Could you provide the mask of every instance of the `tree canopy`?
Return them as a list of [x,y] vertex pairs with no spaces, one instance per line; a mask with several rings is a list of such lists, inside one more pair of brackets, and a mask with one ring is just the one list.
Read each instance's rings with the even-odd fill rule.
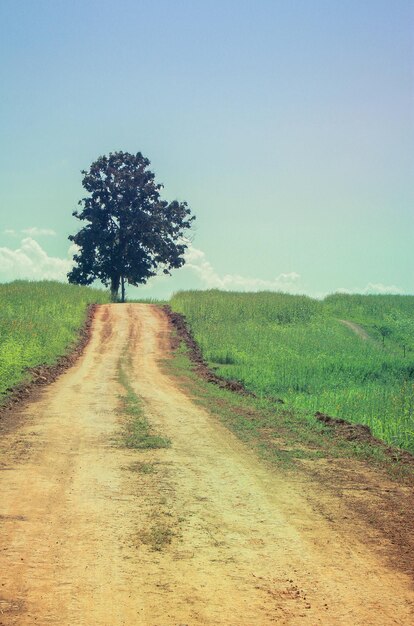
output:
[[184,234],[195,218],[185,202],[162,200],[160,195],[163,185],[155,182],[154,173],[149,170],[150,161],[139,152],[135,155],[120,151],[98,158],[83,175],[82,185],[90,195],[78,201],[83,210],[72,212],[76,218],[87,223],[74,235],[68,237],[79,248],[74,256],[75,266],[68,275],[69,282],[87,285],[98,279],[105,285],[110,287],[113,299],[118,299],[119,288],[122,288],[122,302],[125,298],[125,283],[137,286],[144,283],[161,270],[165,274],[171,274],[171,269],[181,267],[185,262],[183,256],[187,246]]

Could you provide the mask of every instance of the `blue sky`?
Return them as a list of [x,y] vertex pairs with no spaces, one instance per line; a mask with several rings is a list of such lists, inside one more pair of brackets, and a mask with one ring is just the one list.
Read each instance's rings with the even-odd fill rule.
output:
[[319,295],[337,290],[414,292],[414,219],[413,204],[414,118],[414,3],[410,1],[355,0],[191,1],[41,1],[35,2],[2,0],[0,7],[0,44],[2,97],[0,101],[0,281],[21,277],[63,277],[68,268],[68,235],[79,227],[71,214],[83,194],[80,171],[99,156],[113,150],[140,151],[149,158],[167,199],[187,200],[197,217],[187,266],[167,279],[157,279],[139,292],[146,296],[165,296],[179,288],[281,289]]

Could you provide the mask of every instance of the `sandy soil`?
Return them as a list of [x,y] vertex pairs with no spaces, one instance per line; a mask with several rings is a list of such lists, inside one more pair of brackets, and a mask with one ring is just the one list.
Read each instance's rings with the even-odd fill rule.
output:
[[[160,360],[168,355],[169,327],[163,313],[149,305],[101,305],[95,317],[91,340],[80,360],[25,409],[24,420],[1,439],[0,486],[0,625],[112,626],[131,625],[158,626],[226,625],[251,626],[272,624],[313,625],[380,625],[414,623],[412,579],[389,563],[372,542],[367,546],[327,514],[333,496],[303,477],[289,479],[279,476],[256,459],[237,439],[205,411],[195,405],[161,369]],[[120,355],[131,355],[131,381],[156,432],[171,439],[171,448],[145,451],[129,450],[118,446],[122,422],[117,371]],[[350,510],[346,528],[350,528],[353,514]],[[309,504],[317,498],[321,510]]]

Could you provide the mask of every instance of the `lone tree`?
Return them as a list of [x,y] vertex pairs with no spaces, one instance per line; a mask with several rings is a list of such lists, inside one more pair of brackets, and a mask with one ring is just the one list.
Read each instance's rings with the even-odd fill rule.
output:
[[110,286],[112,299],[116,301],[121,286],[121,301],[125,302],[125,283],[137,286],[145,283],[161,269],[164,274],[170,274],[171,269],[180,267],[185,263],[183,255],[187,247],[184,238],[184,232],[195,218],[185,202],[174,201],[169,203],[160,197],[161,184],[157,184],[153,173],[148,168],[151,162],[139,152],[135,155],[120,151],[98,158],[90,167],[89,171],[82,170],[83,177],[82,185],[90,195],[79,201],[82,210],[72,212],[75,217],[88,223],[77,233],[68,238],[80,248],[73,258],[76,264],[68,274],[69,282],[87,285],[98,279],[106,286]]

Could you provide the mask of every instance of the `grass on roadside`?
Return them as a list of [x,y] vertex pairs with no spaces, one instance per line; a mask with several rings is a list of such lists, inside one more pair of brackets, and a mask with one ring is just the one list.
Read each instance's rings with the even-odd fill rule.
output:
[[292,470],[299,466],[303,468],[307,462],[329,459],[351,458],[368,461],[375,465],[385,468],[391,477],[401,478],[413,476],[412,466],[391,458],[382,447],[361,441],[349,441],[336,434],[334,429],[317,420],[312,414],[297,409],[287,408],[267,398],[256,398],[249,396],[243,396],[208,382],[199,376],[190,360],[186,346],[181,342],[172,357],[164,362],[164,366],[168,372],[179,380],[197,403],[214,415],[262,458],[281,469]]
[[54,365],[60,357],[68,353],[75,345],[79,337],[79,332],[86,319],[88,304],[109,302],[108,294],[101,290],[81,286],[64,284],[52,281],[32,282],[22,280],[0,285],[0,406],[12,387],[31,378],[27,370],[40,365]]
[[[205,359],[219,376],[240,381],[257,396],[282,398],[289,407],[311,413],[318,411],[356,423],[368,425],[376,437],[414,453],[414,296],[352,296],[339,293],[320,302],[307,297],[272,292],[242,293],[211,290],[179,292],[169,302],[173,311],[184,314]],[[365,340],[344,324],[343,320],[360,325],[370,339]]]

